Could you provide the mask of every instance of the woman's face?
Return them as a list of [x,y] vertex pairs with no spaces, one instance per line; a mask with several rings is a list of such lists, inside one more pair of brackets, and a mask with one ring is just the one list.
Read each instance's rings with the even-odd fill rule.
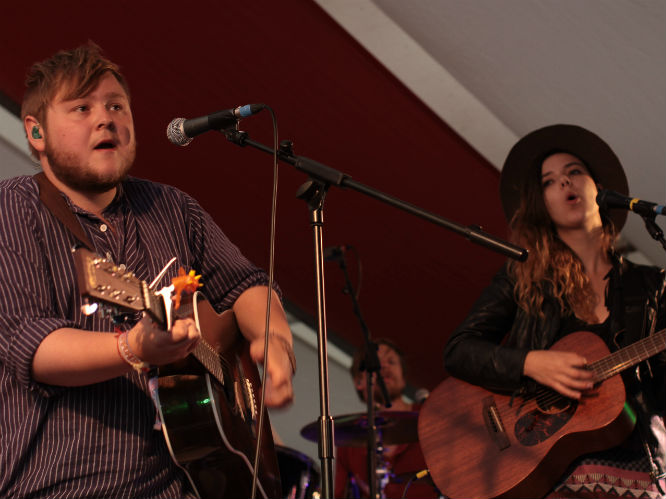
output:
[[580,159],[568,153],[556,153],[546,158],[542,164],[541,175],[542,190],[544,203],[550,217],[558,231],[584,229],[589,230],[600,228],[602,224],[598,206],[596,202],[597,187],[589,171]]

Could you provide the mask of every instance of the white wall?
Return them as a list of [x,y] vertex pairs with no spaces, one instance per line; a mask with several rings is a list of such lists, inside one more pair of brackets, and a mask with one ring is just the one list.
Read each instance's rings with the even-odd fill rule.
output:
[[21,120],[6,110],[4,107],[0,106],[0,179],[8,178],[19,175],[26,174],[30,175],[37,172],[35,164],[30,158],[27,143],[23,129]]

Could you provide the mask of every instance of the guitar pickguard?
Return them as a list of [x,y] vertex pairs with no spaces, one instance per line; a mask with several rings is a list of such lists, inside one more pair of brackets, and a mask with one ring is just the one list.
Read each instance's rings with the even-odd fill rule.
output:
[[537,445],[545,441],[552,436],[564,426],[573,416],[578,406],[577,401],[559,397],[551,403],[546,404],[540,403],[538,408],[528,412],[516,420],[514,427],[514,433],[517,441],[525,446],[532,446]]

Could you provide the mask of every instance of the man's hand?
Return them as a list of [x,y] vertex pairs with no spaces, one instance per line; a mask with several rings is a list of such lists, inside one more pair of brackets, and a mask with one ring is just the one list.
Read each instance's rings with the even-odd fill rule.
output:
[[[283,337],[278,337],[276,333],[270,333],[269,338],[268,364],[267,379],[265,389],[265,402],[268,407],[282,407],[286,406],[292,402],[294,396],[292,382],[295,366],[292,366],[293,356],[293,348],[290,341]],[[250,354],[252,359],[256,362],[264,364],[264,338],[251,341],[250,348]]]
[[532,378],[539,383],[555,390],[564,396],[575,399],[580,399],[582,391],[593,388],[593,373],[583,368],[587,363],[586,359],[580,355],[572,352],[564,352],[549,350],[533,350],[527,354],[524,364],[523,374]]
[[128,340],[129,346],[133,353],[143,361],[149,364],[158,366],[170,363],[185,358],[194,348],[201,337],[193,319],[179,319],[174,322],[169,332],[161,329],[145,314],[141,321],[134,326],[128,333]]
[[[293,355],[292,336],[282,305],[276,293],[271,290],[271,308],[267,380],[265,388],[265,402],[268,407],[282,407],[288,405],[293,399],[292,377],[295,370],[295,360]],[[268,288],[264,286],[255,286],[247,289],[239,296],[233,306],[234,312],[240,331],[250,344],[250,354],[254,362],[264,363],[264,345],[266,306]]]

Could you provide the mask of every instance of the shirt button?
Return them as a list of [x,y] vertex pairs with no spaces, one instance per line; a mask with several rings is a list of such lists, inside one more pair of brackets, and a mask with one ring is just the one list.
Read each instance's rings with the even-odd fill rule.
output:
[[102,224],[100,225],[100,229],[102,232],[106,232],[108,228],[106,224]]

